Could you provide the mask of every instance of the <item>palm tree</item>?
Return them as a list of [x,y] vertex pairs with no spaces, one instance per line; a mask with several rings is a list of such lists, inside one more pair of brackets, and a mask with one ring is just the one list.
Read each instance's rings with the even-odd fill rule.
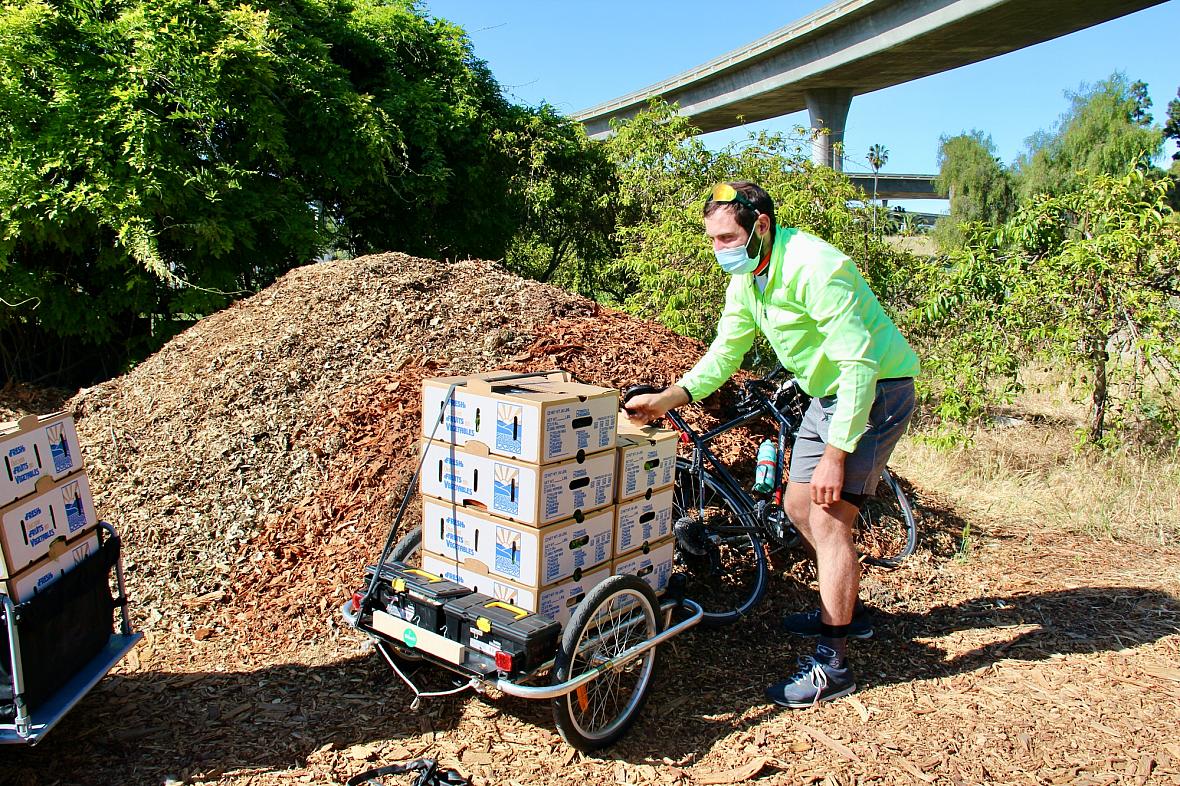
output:
[[[867,158],[872,168],[874,177],[873,184],[873,195],[872,200],[875,206],[877,198],[878,171],[888,162],[889,150],[880,144],[874,144],[870,146]],[[873,221],[874,233],[876,229],[876,210],[874,206]]]

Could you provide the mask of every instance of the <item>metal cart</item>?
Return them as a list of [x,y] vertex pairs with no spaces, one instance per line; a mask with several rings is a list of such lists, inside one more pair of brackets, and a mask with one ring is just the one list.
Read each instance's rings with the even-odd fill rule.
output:
[[[30,604],[15,605],[8,596],[0,596],[0,611],[8,638],[7,657],[11,678],[12,700],[14,715],[11,722],[0,723],[0,744],[36,744],[79,702],[109,670],[132,649],[143,634],[131,631],[118,537],[109,523],[101,522],[100,529],[102,536],[100,551],[104,546],[112,550],[118,593],[116,598],[110,599],[109,568],[101,571],[101,585],[89,588],[101,598],[101,592],[120,612],[120,623],[117,632],[110,633],[104,645],[66,681],[46,698],[30,706],[26,693],[28,669],[22,661],[22,610]],[[110,616],[106,620],[97,622],[99,631],[110,632]],[[72,574],[66,573],[59,581],[63,581]],[[99,559],[97,553],[90,558]]]
[[[629,575],[612,575],[588,591],[561,630],[559,646],[550,658],[523,670],[514,668],[509,659],[500,659],[408,621],[381,607],[381,588],[389,589],[389,571],[374,568],[366,592],[358,592],[341,609],[347,623],[369,636],[386,661],[415,694],[415,706],[421,698],[452,694],[469,688],[481,692],[489,688],[522,698],[551,700],[557,729],[569,744],[584,752],[610,746],[624,735],[645,704],[656,667],[658,645],[698,624],[703,616],[699,604],[678,596],[674,584],[661,601],[643,579]],[[465,679],[458,688],[434,693],[422,692],[406,672],[418,661],[443,668]],[[388,555],[383,552],[381,566],[406,559],[418,548],[417,527]]]

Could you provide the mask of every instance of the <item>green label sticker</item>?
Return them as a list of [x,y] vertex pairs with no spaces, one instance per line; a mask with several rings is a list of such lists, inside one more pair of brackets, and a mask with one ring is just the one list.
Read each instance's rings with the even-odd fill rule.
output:
[[417,636],[414,630],[410,628],[405,628],[403,635],[403,640],[409,647],[415,647],[417,642]]

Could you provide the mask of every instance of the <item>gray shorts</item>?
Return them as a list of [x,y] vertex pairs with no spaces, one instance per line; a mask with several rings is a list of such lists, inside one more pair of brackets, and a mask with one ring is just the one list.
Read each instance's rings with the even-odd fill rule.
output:
[[[895,446],[907,428],[915,407],[915,392],[912,378],[880,380],[877,384],[876,392],[866,428],[854,452],[846,457],[843,492],[856,495],[873,495],[877,482]],[[826,447],[830,423],[836,404],[836,396],[815,397],[806,411],[791,452],[789,478],[790,482],[809,483]]]

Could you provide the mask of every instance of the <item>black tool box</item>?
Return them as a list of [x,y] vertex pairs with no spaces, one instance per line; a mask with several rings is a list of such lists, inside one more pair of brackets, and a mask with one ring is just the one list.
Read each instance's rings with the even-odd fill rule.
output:
[[[382,565],[381,580],[378,585],[378,599],[387,613],[435,633],[446,635],[447,619],[443,610],[446,603],[451,600],[474,594],[471,589],[420,569],[408,566],[398,562],[390,562]],[[371,580],[375,566],[368,566],[365,570],[366,581]]]
[[478,592],[465,597],[449,600],[445,605],[448,637],[456,640],[465,646],[494,660],[498,671],[508,673],[532,670],[556,656],[561,627],[559,623],[545,616],[527,611]]

